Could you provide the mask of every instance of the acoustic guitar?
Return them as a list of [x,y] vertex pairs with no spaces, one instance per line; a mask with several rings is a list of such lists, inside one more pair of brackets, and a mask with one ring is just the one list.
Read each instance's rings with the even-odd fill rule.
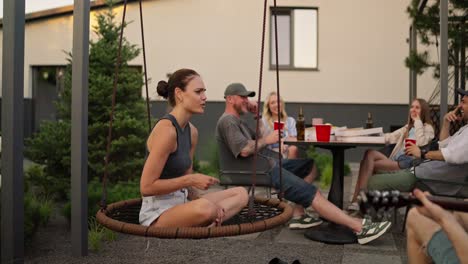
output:
[[[374,219],[380,219],[384,218],[390,209],[402,207],[410,205],[422,205],[422,203],[411,193],[400,192],[396,190],[390,191],[382,191],[372,190],[367,192],[361,191],[360,193],[358,203],[359,201],[360,210],[362,214],[367,215]],[[468,201],[448,197],[434,196],[428,196],[427,198],[432,202],[440,206],[445,209],[455,211],[468,212]]]

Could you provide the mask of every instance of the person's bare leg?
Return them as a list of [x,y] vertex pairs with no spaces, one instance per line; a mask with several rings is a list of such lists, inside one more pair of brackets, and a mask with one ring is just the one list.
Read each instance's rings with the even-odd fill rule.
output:
[[291,159],[297,159],[299,156],[299,152],[298,147],[293,145],[289,145],[288,148],[288,157],[286,158]]
[[310,172],[307,176],[303,178],[304,181],[310,184],[312,184],[315,179],[317,175],[317,168],[315,164],[316,163],[314,163],[312,168]]
[[301,205],[295,204],[294,203],[293,210],[293,218],[297,218],[303,216],[305,214],[305,210]]
[[223,208],[225,212],[224,221],[230,218],[236,214],[246,206],[249,198],[246,189],[242,187],[231,188],[226,190],[209,193],[202,196],[204,198]]
[[169,209],[162,214],[160,216],[152,225],[159,227],[185,227],[202,226],[206,226],[213,222],[216,219],[218,206],[210,201],[203,198],[199,199],[182,204],[177,205]]
[[354,218],[346,214],[340,209],[326,199],[318,192],[317,193],[312,202],[312,206],[316,212],[324,218],[338,224],[346,226],[353,230],[355,232],[360,232],[362,228],[362,219]]
[[[374,173],[378,172],[379,171],[395,171],[400,170],[400,168],[397,161],[396,161],[389,159],[383,159],[376,161],[374,164]],[[367,182],[365,182],[365,187],[363,188],[367,187]]]
[[417,209],[413,208],[408,212],[408,216],[406,224],[407,236],[407,247],[408,263],[431,263],[430,257],[426,255],[425,247],[432,237],[434,233],[440,229],[440,226],[436,223],[418,212]]
[[367,187],[367,183],[369,179],[373,174],[375,170],[374,166],[376,162],[383,160],[388,159],[384,154],[375,150],[367,150],[361,163],[358,175],[358,179],[355,188],[353,196],[351,200],[352,202],[356,202],[359,194],[360,190]]

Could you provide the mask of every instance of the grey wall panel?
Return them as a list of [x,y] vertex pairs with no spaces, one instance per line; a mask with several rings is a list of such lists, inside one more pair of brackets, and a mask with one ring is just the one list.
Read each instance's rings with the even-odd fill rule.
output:
[[[385,132],[390,132],[390,126],[400,127],[406,123],[408,108],[406,105],[348,104],[332,104],[330,103],[312,104],[287,103],[286,108],[289,116],[297,117],[299,106],[303,106],[306,123],[310,125],[312,117],[323,117],[324,121],[340,126],[345,125],[352,127],[364,126],[366,121],[368,112],[372,113],[375,127],[383,127]],[[196,153],[197,157],[204,160],[209,158],[210,145],[214,144],[214,131],[217,120],[224,111],[224,102],[208,102],[204,115],[195,115],[192,119],[192,123],[199,129],[199,145]],[[32,108],[32,100],[29,98],[24,100],[24,133],[25,137],[31,136],[33,132],[34,114]],[[158,118],[168,111],[167,102],[162,101],[151,101],[151,109],[153,118]],[[363,149],[352,149],[346,151],[346,160],[355,162],[360,160],[364,151]]]

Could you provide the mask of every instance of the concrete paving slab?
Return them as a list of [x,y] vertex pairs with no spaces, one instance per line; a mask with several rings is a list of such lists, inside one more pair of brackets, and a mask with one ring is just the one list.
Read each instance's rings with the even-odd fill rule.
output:
[[258,236],[262,234],[262,232],[255,232],[257,233],[245,234],[246,235],[230,236],[226,237],[226,239],[239,240],[252,240],[258,238]]
[[347,251],[352,252],[356,250],[365,250],[378,251],[380,252],[385,251],[390,252],[397,251],[396,247],[395,242],[391,233],[387,233],[385,234],[379,238],[365,245],[355,244],[350,244],[344,245],[344,249]]
[[402,262],[399,256],[397,255],[391,255],[373,254],[357,253],[345,252],[343,255],[342,264],[354,264],[369,263],[390,264],[401,264]]
[[324,244],[319,242],[313,241],[304,237],[304,232],[305,234],[306,230],[292,230],[288,228],[283,228],[279,234],[274,238],[274,241],[280,243],[300,244],[304,244],[312,246],[323,246]]

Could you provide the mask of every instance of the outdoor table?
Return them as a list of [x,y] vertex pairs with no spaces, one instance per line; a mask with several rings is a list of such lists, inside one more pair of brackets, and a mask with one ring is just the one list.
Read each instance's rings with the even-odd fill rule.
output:
[[[339,208],[343,210],[343,191],[344,165],[345,161],[344,154],[346,149],[358,147],[382,147],[386,144],[382,143],[356,142],[345,142],[333,140],[328,142],[306,141],[289,140],[284,142],[285,145],[308,146],[312,145],[321,148],[330,150],[332,152],[333,162],[333,173],[332,182],[328,196],[328,200]],[[353,231],[347,227],[328,222],[308,230],[305,234],[305,237],[312,240],[333,244],[343,244],[356,243],[357,239]]]

